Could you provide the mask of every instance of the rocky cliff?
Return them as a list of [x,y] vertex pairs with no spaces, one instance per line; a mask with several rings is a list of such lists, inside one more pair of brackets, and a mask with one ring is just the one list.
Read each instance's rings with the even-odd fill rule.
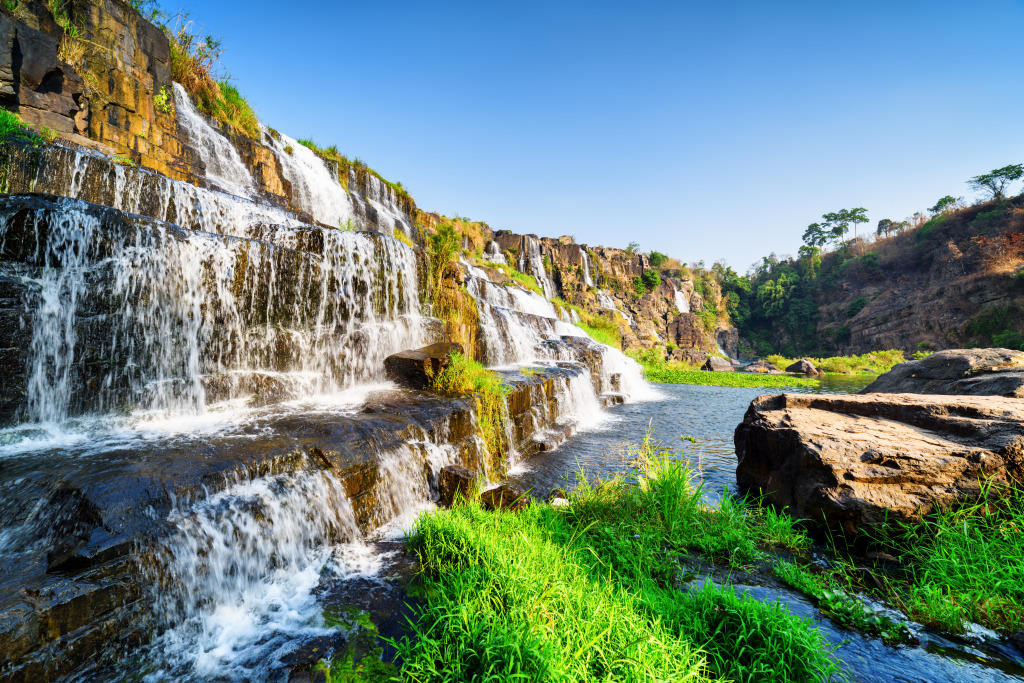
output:
[[[390,234],[397,230],[418,244],[440,223],[453,221],[419,210],[408,193],[359,163],[317,148],[309,149],[276,130],[260,125],[258,140],[197,110],[182,87],[172,82],[171,48],[167,34],[121,0],[75,0],[62,5],[35,1],[3,7],[0,17],[0,103],[37,128],[47,127],[64,140],[178,180],[277,205],[320,225],[361,229]],[[664,272],[638,286],[643,274],[656,272],[645,253],[576,244],[569,238],[554,239],[493,230],[485,224],[455,220],[469,251],[477,254],[481,264],[500,262],[533,277],[545,297],[618,324],[624,350],[664,346],[674,358],[700,362],[710,353],[736,354],[737,333],[728,324],[717,283],[708,279],[699,292],[689,271]],[[97,177],[96,164],[85,165],[68,155],[66,164],[46,163],[46,174],[68,174],[61,186],[73,197],[83,184],[109,184],[110,206],[117,191],[118,177]],[[31,152],[6,150],[7,178],[33,178]],[[71,43],[61,23],[65,17],[76,27],[78,38]],[[32,191],[35,180],[3,188],[12,192]],[[165,209],[143,211],[148,215],[167,215]],[[166,220],[179,221],[175,211]],[[53,177],[42,184],[53,188]]]

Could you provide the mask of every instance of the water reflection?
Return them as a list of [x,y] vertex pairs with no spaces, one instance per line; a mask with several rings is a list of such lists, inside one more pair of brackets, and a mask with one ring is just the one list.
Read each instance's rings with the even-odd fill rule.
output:
[[[709,493],[715,495],[734,486],[736,459],[732,435],[753,398],[763,394],[784,392],[838,394],[855,393],[876,379],[875,375],[826,375],[817,386],[780,389],[723,387],[691,385],[656,384],[664,398],[654,401],[616,406],[608,410],[609,419],[594,429],[577,434],[553,452],[539,454],[524,463],[508,478],[523,488],[533,488],[536,494],[543,495],[555,487],[572,486],[581,467],[589,476],[608,477],[628,469],[624,460],[628,445],[642,440],[649,426],[656,440],[674,448],[681,448],[695,468],[699,468]],[[696,442],[692,444],[679,441],[682,435],[695,437]]]

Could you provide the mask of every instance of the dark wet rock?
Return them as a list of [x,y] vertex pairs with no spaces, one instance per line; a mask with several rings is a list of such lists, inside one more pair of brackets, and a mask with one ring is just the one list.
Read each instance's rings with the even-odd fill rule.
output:
[[517,511],[528,506],[530,502],[529,496],[523,491],[509,484],[502,484],[494,488],[485,491],[481,493],[481,501],[485,509],[490,510],[496,510],[501,509],[506,510]]
[[1024,481],[1024,406],[1016,399],[989,397],[961,397],[871,394],[862,396],[782,394],[755,398],[735,433],[738,485],[744,492],[764,493],[768,502],[788,509],[795,516],[814,520],[856,536],[864,527],[914,520],[940,506],[976,500],[982,491],[979,482],[989,478],[995,496],[1003,483]]
[[813,375],[822,374],[822,371],[815,366],[810,360],[805,358],[794,363],[787,367],[785,370],[790,373]]
[[706,371],[725,372],[729,372],[733,370],[732,364],[726,359],[716,356],[710,356],[702,367],[701,369]]
[[477,479],[477,473],[465,468],[452,465],[441,468],[438,478],[438,487],[441,507],[451,507],[457,496],[468,497]]
[[900,393],[962,395],[985,395],[1024,398],[1024,352],[1005,349],[968,349],[940,351],[921,359],[900,363],[862,390],[861,394],[882,393]]
[[781,371],[773,364],[764,360],[759,360],[744,367],[744,371],[763,374],[777,374]]
[[1009,637],[1009,640],[1012,645],[1020,651],[1024,653],[1024,630],[1016,632]]
[[460,344],[451,342],[439,342],[419,349],[409,350],[388,356],[384,362],[385,371],[388,378],[403,386],[416,389],[428,388],[433,378],[440,374],[450,361],[450,354],[455,353],[462,353],[463,349]]

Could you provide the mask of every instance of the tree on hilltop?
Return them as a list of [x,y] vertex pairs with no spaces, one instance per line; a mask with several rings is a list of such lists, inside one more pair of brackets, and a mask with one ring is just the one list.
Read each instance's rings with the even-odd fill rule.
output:
[[946,195],[938,200],[934,206],[928,209],[929,211],[935,214],[944,214],[960,206],[963,200],[963,197],[955,197],[951,195]]
[[837,242],[842,242],[849,230],[849,227],[852,223],[855,234],[855,239],[857,239],[857,224],[869,222],[866,213],[866,208],[860,207],[852,209],[842,209],[838,212],[828,213],[823,215],[823,220]]
[[969,186],[979,191],[990,193],[995,200],[1002,201],[1005,197],[1006,188],[1013,182],[1024,176],[1024,164],[1012,164],[1001,168],[995,169],[988,173],[975,176],[967,181]]

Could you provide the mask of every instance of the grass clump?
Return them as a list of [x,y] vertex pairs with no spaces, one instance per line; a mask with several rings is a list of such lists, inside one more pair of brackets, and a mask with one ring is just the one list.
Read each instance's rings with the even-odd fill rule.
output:
[[622,345],[622,337],[619,325],[615,322],[602,317],[594,315],[583,320],[577,325],[586,333],[597,342],[620,349]]
[[473,395],[476,409],[477,427],[491,457],[492,470],[501,472],[501,464],[509,446],[505,434],[507,415],[505,400],[508,389],[497,374],[460,353],[452,353],[448,365],[432,379],[432,389],[441,395],[450,396]]
[[1024,541],[1024,490],[1019,488],[1005,489],[996,499],[989,483],[983,488],[982,502],[956,509],[940,509],[930,518],[920,522],[896,526],[883,530],[883,543],[899,554],[907,569],[907,578],[904,584],[894,589],[893,602],[900,602],[911,618],[953,631],[961,631],[966,622],[975,622],[1009,634],[1024,628]]
[[483,511],[476,503],[422,515],[408,543],[420,562],[427,603],[418,613],[413,635],[397,643],[404,679],[410,681],[827,681],[838,671],[812,623],[787,614],[779,606],[765,604],[709,582],[699,589],[689,589],[681,561],[688,549],[707,550],[731,564],[757,559],[768,527],[762,515],[735,501],[713,510],[702,502],[702,489],[693,485],[681,453],[657,447],[649,438],[632,451],[637,467],[636,476],[583,485],[573,492],[568,509],[535,504],[517,513]]
[[39,143],[40,138],[21,118],[17,113],[10,111],[6,109],[0,108],[0,140],[5,142],[12,141],[26,143],[35,145]]
[[416,246],[412,239],[399,227],[394,227],[392,234],[394,238],[412,248]]

